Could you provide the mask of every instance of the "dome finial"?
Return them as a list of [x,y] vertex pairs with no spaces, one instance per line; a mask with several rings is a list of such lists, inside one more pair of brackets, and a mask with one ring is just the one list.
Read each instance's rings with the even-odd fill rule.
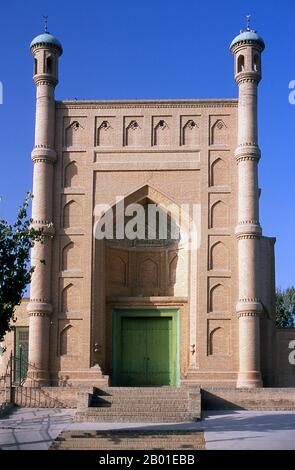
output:
[[48,15],[43,15],[44,21],[44,31],[47,35],[49,33],[48,28]]
[[251,15],[249,14],[247,15],[246,16],[246,29],[247,31],[251,31],[250,25]]

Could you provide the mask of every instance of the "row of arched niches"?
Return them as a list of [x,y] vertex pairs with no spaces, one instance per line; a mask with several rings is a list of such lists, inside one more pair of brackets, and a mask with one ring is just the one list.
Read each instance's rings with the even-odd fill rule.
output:
[[66,118],[64,126],[63,146],[67,148],[80,147],[91,145],[97,147],[115,147],[119,146],[132,147],[148,147],[153,146],[157,147],[178,146],[176,145],[191,147],[200,146],[203,142],[203,138],[204,126],[209,126],[207,130],[209,142],[205,144],[220,146],[225,146],[229,144],[229,126],[226,117],[211,116],[209,121],[203,121],[200,116],[181,116],[177,122],[173,116],[161,116],[151,117],[148,125],[146,119],[142,116],[123,118],[120,122],[117,117],[96,118],[94,137],[87,125],[87,120],[83,118],[75,119]]

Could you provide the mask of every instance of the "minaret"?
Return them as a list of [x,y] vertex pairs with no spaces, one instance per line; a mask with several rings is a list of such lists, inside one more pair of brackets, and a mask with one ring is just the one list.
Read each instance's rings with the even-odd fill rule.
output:
[[262,311],[262,306],[259,296],[259,243],[262,232],[259,220],[258,164],[260,157],[260,150],[258,146],[257,111],[257,93],[258,85],[261,79],[261,54],[265,47],[262,39],[255,31],[250,29],[250,17],[248,15],[246,30],[241,31],[231,44],[230,49],[234,55],[235,63],[235,79],[239,87],[238,122],[238,139],[235,154],[238,167],[238,217],[236,229],[236,234],[238,245],[239,299],[236,306],[236,310],[239,317],[239,369],[237,387],[255,388],[262,385],[260,366],[260,318]]
[[52,199],[54,168],[57,156],[54,146],[55,112],[55,87],[58,82],[58,60],[62,52],[62,47],[59,41],[47,31],[47,21],[44,33],[36,37],[29,46],[34,57],[34,74],[33,78],[36,85],[36,110],[35,133],[35,145],[32,152],[32,159],[34,164],[32,222],[33,227],[43,228],[45,238],[43,243],[36,243],[32,251],[31,260],[34,271],[31,283],[30,302],[28,306],[29,324],[29,359],[28,382],[32,379],[43,385],[49,384],[50,380],[49,373],[49,351],[50,317],[52,313],[51,294],[51,275],[52,239],[54,232],[52,221]]

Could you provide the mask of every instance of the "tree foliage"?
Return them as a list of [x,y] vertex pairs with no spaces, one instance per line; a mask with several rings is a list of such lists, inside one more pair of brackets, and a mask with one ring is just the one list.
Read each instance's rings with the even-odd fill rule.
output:
[[30,282],[33,269],[29,266],[30,251],[33,246],[35,241],[43,241],[42,229],[36,229],[31,226],[31,219],[27,216],[28,208],[32,195],[28,193],[23,204],[18,210],[16,222],[11,225],[6,220],[0,219],[0,341],[3,340],[5,333],[10,331],[13,325],[15,307],[20,304],[23,295],[26,287]]
[[282,328],[295,327],[295,287],[293,286],[284,290],[280,289],[276,289],[276,327]]

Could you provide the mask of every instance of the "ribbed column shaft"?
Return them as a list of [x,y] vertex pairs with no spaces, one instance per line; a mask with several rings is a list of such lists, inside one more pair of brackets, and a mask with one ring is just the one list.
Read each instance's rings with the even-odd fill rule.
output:
[[56,154],[54,148],[55,110],[54,90],[56,83],[56,79],[36,75],[34,79],[37,87],[36,98],[35,144],[32,154],[32,159],[34,163],[33,186],[32,223],[36,228],[43,228],[44,241],[36,243],[32,250],[31,263],[34,268],[31,284],[30,302],[28,306],[28,313],[30,317],[29,328],[29,369],[28,376],[33,382],[38,381],[41,385],[50,383],[49,367],[50,318],[52,312],[51,295],[52,238],[54,233],[52,221],[53,207],[53,191],[54,163],[56,159]]
[[257,120],[257,83],[249,81],[241,81],[239,84],[239,94],[238,117],[239,126],[238,129],[238,141],[239,145],[246,145],[252,144],[257,145],[258,139],[257,135],[258,131]]
[[44,81],[37,82],[36,99],[36,109],[35,132],[35,147],[43,146],[51,148],[55,147],[54,146],[54,136],[55,114],[54,84],[44,80]]

